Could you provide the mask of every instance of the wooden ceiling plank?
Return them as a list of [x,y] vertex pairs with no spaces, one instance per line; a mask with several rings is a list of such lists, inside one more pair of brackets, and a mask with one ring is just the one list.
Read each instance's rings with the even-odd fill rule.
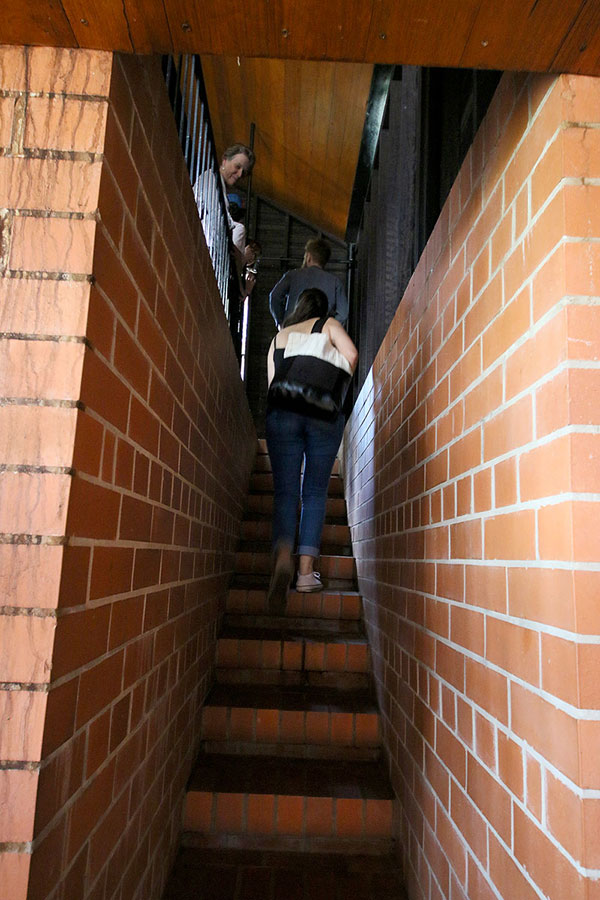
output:
[[556,72],[564,71],[589,75],[597,75],[600,70],[600,3],[596,0],[586,0],[579,12],[576,19],[567,33],[551,65],[551,69]]
[[459,61],[460,66],[468,68],[498,68],[509,70],[547,71],[557,53],[562,39],[566,35],[577,15],[581,0],[564,0],[560,3],[549,0],[504,0],[500,23],[497,10],[488,3],[482,3],[475,24]]
[[[266,3],[262,0],[248,0],[242,5],[238,0],[205,0],[201,4],[191,0],[164,0],[166,14],[174,41],[182,52],[250,57],[257,56],[283,56],[277,49],[283,40],[277,20],[281,13],[280,4]],[[279,30],[279,39],[274,37]]]
[[301,59],[328,60],[362,60],[366,53],[369,28],[373,14],[374,0],[328,0],[325,9],[321,2],[313,0],[300,3],[296,0],[280,0],[283,12],[282,27],[287,33],[283,38],[288,48],[288,55]]
[[134,48],[130,37],[128,23],[121,3],[117,4],[112,0],[96,0],[92,3],[87,0],[62,0],[62,4],[78,44],[82,47],[92,47],[96,49],[132,52]]
[[[260,180],[264,179],[264,184],[268,184],[267,195],[276,198],[284,191],[288,182],[289,172],[287,153],[288,144],[286,134],[288,119],[288,108],[286,103],[287,63],[282,60],[259,61],[255,59],[253,67],[257,94],[260,98],[260,105],[253,109],[253,116],[261,145]],[[264,90],[264,80],[269,82],[270,87],[268,91]],[[264,133],[267,129],[264,122],[268,122],[268,135]],[[267,61],[266,71],[264,65]]]
[[[325,165],[328,171],[337,173],[333,189],[338,197],[336,224],[336,233],[345,233],[365,118],[373,70],[373,66],[358,64],[352,66],[337,64],[335,72],[336,77],[335,92],[335,111],[328,134]],[[331,203],[332,178],[324,184],[323,203]],[[340,204],[339,198],[343,198],[345,202]]]
[[77,47],[77,41],[61,3],[56,0],[47,0],[43,2],[36,0],[17,0],[10,2],[5,1],[0,19],[0,43],[20,45],[42,45],[54,47]]
[[487,0],[446,0],[442,3],[437,0],[405,0],[400,4],[395,0],[382,0],[377,5],[369,33],[366,56],[366,61],[389,64],[405,64],[427,66],[457,66],[478,14],[480,5]]
[[319,173],[318,182],[317,206],[321,220],[331,216],[332,212],[328,188],[333,180],[338,181],[338,170],[330,166],[328,155],[328,139],[334,122],[342,110],[337,107],[336,86],[336,70],[338,66],[343,66],[343,63],[328,63],[327,68],[327,80],[319,84],[319,91],[314,107],[314,121],[315,135],[311,148],[311,155],[314,161],[313,165]]
[[0,42],[147,52],[193,52],[233,56],[337,60],[548,71],[570,71],[593,75],[600,75],[600,3],[596,0],[502,0],[498,3],[477,0],[328,0],[325,11],[321,0],[244,0],[145,0],[63,0],[4,0],[0,26]]
[[237,0],[205,0],[201,5],[192,0],[164,0],[166,12],[174,41],[182,52],[192,52],[281,58],[318,59],[363,59],[374,0],[330,0],[324,16],[321,0],[281,0],[271,3],[260,0],[247,0],[243,5]]
[[237,125],[231,118],[237,111],[230,95],[230,85],[223,58],[215,57],[202,57],[202,66],[207,93],[210,116],[218,157],[232,142],[228,135],[235,133]]
[[[303,147],[303,139],[299,114],[302,95],[302,86],[301,71],[304,63],[297,61],[287,61],[285,65],[284,82],[284,95],[285,117],[283,125],[281,151],[284,157],[285,179],[284,189],[286,193],[286,203],[290,202],[289,194],[291,185],[300,185],[300,167],[299,162]],[[276,195],[272,195],[272,199],[276,202]]]
[[318,123],[316,111],[319,102],[318,91],[320,70],[322,81],[326,78],[325,72],[330,71],[331,63],[322,63],[306,62],[302,67],[300,105],[299,109],[294,113],[299,116],[299,137],[298,156],[301,163],[298,182],[295,186],[297,192],[296,209],[301,209],[303,218],[307,218],[306,210],[311,209],[318,213],[319,207],[318,200],[320,192],[318,182],[319,173],[313,152],[315,141],[317,141],[317,129]]
[[172,38],[164,6],[162,0],[123,0],[131,41],[135,52],[140,54],[161,53],[174,53]]

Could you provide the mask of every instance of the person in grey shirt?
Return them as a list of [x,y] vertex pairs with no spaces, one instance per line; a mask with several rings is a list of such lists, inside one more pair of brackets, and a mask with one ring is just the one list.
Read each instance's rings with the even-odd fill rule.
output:
[[328,314],[345,326],[348,316],[348,300],[342,282],[334,275],[323,270],[332,254],[329,245],[325,240],[319,238],[309,240],[305,246],[305,253],[302,268],[287,271],[270,292],[269,303],[271,314],[279,328],[283,321],[295,308],[300,295],[305,289],[318,288],[327,295],[329,305]]

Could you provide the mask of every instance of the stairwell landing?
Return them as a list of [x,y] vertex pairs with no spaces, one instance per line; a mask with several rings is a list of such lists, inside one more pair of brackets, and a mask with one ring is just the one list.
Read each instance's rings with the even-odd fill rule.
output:
[[181,847],[162,900],[376,900],[406,900],[395,841],[395,800],[381,755],[381,725],[373,688],[343,493],[343,483],[337,464],[330,479],[320,565],[326,589],[320,594],[290,592],[284,616],[267,615],[266,598],[271,561],[270,543],[273,485],[266,443],[260,440],[252,479],[242,537],[217,648],[215,682],[202,710],[202,749],[188,784]]

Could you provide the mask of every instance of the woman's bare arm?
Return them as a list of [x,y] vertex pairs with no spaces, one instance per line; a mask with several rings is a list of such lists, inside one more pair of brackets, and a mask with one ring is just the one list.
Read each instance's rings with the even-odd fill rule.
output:
[[333,318],[329,318],[326,323],[323,330],[327,333],[332,343],[347,360],[353,372],[355,368],[358,360],[358,350],[349,336],[341,324]]
[[269,348],[267,359],[267,371],[268,385],[269,387],[274,376],[274,347],[275,339],[273,339]]

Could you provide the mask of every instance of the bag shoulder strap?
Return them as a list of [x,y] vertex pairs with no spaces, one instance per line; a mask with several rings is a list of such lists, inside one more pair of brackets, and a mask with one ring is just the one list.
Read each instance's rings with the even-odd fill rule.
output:
[[311,329],[311,333],[318,333],[322,332],[323,327],[329,316],[324,316],[316,321]]

